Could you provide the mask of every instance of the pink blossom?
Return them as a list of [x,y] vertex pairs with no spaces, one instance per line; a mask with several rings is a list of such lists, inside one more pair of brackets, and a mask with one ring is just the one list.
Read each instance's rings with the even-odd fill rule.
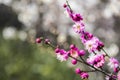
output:
[[66,2],[63,6],[65,9],[67,6]]
[[104,46],[103,42],[99,41],[96,43],[98,43],[97,50],[100,51]]
[[81,14],[77,13],[73,13],[71,18],[72,18],[73,21],[78,22],[84,19],[82,18]]
[[96,51],[98,46],[98,43],[96,43],[98,39],[94,37],[95,38],[91,38],[93,39],[87,41],[84,43],[85,47],[88,51],[89,52],[91,53],[92,52]]
[[81,74],[83,72],[79,69],[81,68],[76,68],[76,71],[75,69],[76,74]]
[[89,74],[85,72],[82,72],[80,75],[82,79],[87,79],[89,76]]
[[85,55],[85,51],[84,50],[80,50],[73,44],[71,45],[70,46],[70,51],[69,51],[71,56],[75,58],[79,57],[80,56],[84,56]]
[[117,77],[118,80],[120,80],[120,72],[118,72]]
[[38,38],[36,38],[36,43],[41,43],[42,39]]
[[50,40],[49,39],[45,39],[44,43],[45,41],[45,44],[50,44]]
[[118,72],[119,64],[118,60],[114,58],[110,58],[109,61],[108,66],[109,64],[110,68],[111,68],[115,71],[113,72]]
[[106,76],[105,79],[108,80],[120,80],[116,78],[118,77],[116,75],[112,75],[110,76]]
[[88,51],[88,52],[92,53],[90,52],[100,51],[104,46],[104,45],[97,37],[93,37],[89,40],[88,40],[84,43],[85,47]]
[[94,55],[90,56],[87,60],[87,63],[94,66],[94,67],[98,68],[103,66],[105,62],[105,58],[104,54],[96,54],[98,55]]
[[82,22],[78,22],[73,25],[73,30],[77,33],[79,34],[84,31],[85,28],[83,23]]
[[[70,51],[69,51],[71,56],[75,58],[76,58],[80,55],[78,55],[79,53],[79,49],[75,46],[71,45],[70,48],[71,48]],[[73,46],[73,47],[72,48],[72,46]]]
[[80,37],[83,44],[87,41],[92,39],[93,37],[93,35],[91,33],[87,32],[83,31],[85,32],[82,32],[81,37]]
[[75,22],[79,22],[79,21],[83,20],[83,19],[81,15],[82,14],[76,13],[75,13],[68,7],[70,6],[64,5],[64,9],[65,8],[67,13],[71,19]]
[[73,44],[71,44],[70,47],[70,49],[73,49],[77,47]]
[[62,63],[62,61],[66,61],[68,58],[68,54],[70,54],[63,49],[56,48],[55,50],[57,57],[57,59],[61,61]]
[[83,31],[81,34],[81,38],[80,36],[82,42],[85,46],[85,47],[88,51],[88,52],[92,53],[90,52],[100,51],[104,46],[104,44],[96,37],[91,34],[91,33]]

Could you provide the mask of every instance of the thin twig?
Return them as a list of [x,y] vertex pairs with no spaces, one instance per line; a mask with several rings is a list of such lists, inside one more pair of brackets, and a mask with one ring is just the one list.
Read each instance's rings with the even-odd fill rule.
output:
[[[104,71],[94,67],[95,66],[93,66],[89,64],[81,57],[82,61],[69,55],[69,57],[71,57],[73,59],[77,60],[77,61],[86,65],[94,69],[95,70],[100,72],[110,77],[110,75]],[[55,46],[50,43],[48,44],[46,45],[48,45],[54,49],[57,48]]]
[[106,56],[109,56],[107,57],[111,58],[106,51],[102,48],[102,51],[105,52]]
[[66,0],[66,2],[71,11],[72,11],[72,9],[69,4],[68,0]]

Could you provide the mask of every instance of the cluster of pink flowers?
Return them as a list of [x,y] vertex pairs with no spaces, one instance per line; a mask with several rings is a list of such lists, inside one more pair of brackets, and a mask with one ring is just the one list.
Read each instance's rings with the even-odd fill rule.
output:
[[[76,58],[81,57],[79,56],[84,56],[85,55],[85,51],[83,50],[79,50],[76,46],[72,44],[71,46],[70,44],[70,50],[66,51],[63,49],[61,49],[57,47],[55,50],[56,55],[58,60],[62,61],[66,61],[67,60],[69,56]],[[78,63],[77,62],[74,58],[71,62],[74,64]]]
[[88,52],[92,53],[90,52],[100,51],[104,46],[104,45],[98,38],[94,36],[90,33],[86,31],[85,30],[85,24],[83,22],[83,16],[82,18],[81,14],[75,13],[71,10],[70,6],[69,6],[66,4],[64,4],[64,8],[65,8],[67,13],[71,19],[72,19],[75,24],[73,26],[73,30],[80,35],[80,38],[82,42],[85,46],[85,47],[88,51]]
[[75,72],[77,72],[75,73],[80,75],[82,79],[85,79],[89,77],[88,73],[81,71],[80,68],[76,68]]
[[118,60],[114,58],[110,58],[109,61],[108,66],[109,64],[110,68],[111,68],[115,71],[113,72],[118,72],[119,70],[119,64]]
[[[102,42],[96,37],[92,34],[86,31],[85,30],[85,24],[83,22],[83,16],[82,18],[81,14],[73,12],[73,11],[68,3],[68,1],[65,5],[64,3],[64,8],[65,8],[68,15],[72,20],[74,23],[74,25],[72,27],[75,32],[80,35],[81,42],[82,42],[85,48],[90,54],[88,55],[90,55],[86,60],[82,57],[86,54],[85,50],[81,49],[80,49],[73,44],[70,45],[70,49],[66,51],[67,50],[61,49],[57,46],[58,47],[54,47],[51,43],[49,39],[38,38],[36,39],[36,43],[42,43],[40,42],[44,41],[44,43],[54,48],[55,50],[56,55],[57,59],[61,61],[61,62],[63,61],[67,61],[69,58],[70,57],[72,58],[71,62],[74,66],[75,65],[79,62],[80,62],[87,65],[87,66],[91,67],[92,70],[93,68],[93,72],[98,71],[102,73],[106,76],[106,80],[116,80],[117,78],[117,73],[118,73],[120,69],[119,67],[119,63],[117,59],[111,57],[105,52],[103,48],[104,46],[103,42]],[[76,74],[79,74],[82,79],[85,79],[89,77],[88,71],[83,71],[79,68],[75,68],[77,69],[75,70]],[[104,71],[103,67],[106,62],[107,64],[106,60],[106,58],[107,56],[109,60],[108,65],[109,67],[113,69],[113,73],[109,73]],[[104,52],[102,53],[101,54],[101,49]],[[119,77],[118,80],[120,80]]]
[[93,56],[92,56],[87,59],[87,63],[91,64],[92,65],[97,68],[99,68],[103,66],[105,62],[105,55],[103,54],[98,54],[94,55],[93,53]]
[[[96,68],[102,68],[104,66],[105,62],[105,56],[110,57],[106,55],[108,54],[103,53],[99,54],[101,53],[98,54],[97,52],[99,52],[103,49],[104,45],[103,42],[102,42],[96,37],[92,34],[86,31],[85,30],[85,24],[83,22],[83,16],[82,18],[81,14],[73,12],[73,11],[68,3],[66,3],[65,5],[64,3],[64,8],[65,8],[68,15],[72,20],[75,24],[73,25],[73,29],[76,33],[80,35],[81,42],[84,44],[86,51],[87,49],[91,56],[89,56],[89,59],[88,57],[86,62],[91,65],[95,67]],[[113,58],[109,58],[109,62],[108,65],[112,68],[114,72],[118,72],[119,70],[119,61],[118,63],[117,59]],[[72,56],[76,58],[79,56],[77,55],[81,55],[79,49],[73,46],[72,46],[70,51],[71,55]],[[72,63],[75,64],[76,62],[76,60],[73,60]],[[85,52],[84,49],[83,51]],[[83,54],[82,56],[84,56]]]

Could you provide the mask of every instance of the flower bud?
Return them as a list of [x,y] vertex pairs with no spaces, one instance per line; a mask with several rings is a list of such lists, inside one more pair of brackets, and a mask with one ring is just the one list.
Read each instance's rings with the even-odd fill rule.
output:
[[75,69],[76,74],[81,74],[82,70],[81,72],[80,68],[76,68],[76,71]]
[[65,9],[67,6],[66,2],[63,6]]
[[80,56],[84,56],[85,55],[85,51],[84,50],[80,50],[78,54]]
[[77,63],[77,60],[74,59],[70,62],[74,65],[78,64]]
[[50,40],[49,39],[45,39],[45,44],[50,44]]
[[83,71],[80,75],[82,79],[87,79],[89,77],[88,73],[84,72]]
[[42,40],[40,38],[36,38],[36,43],[41,43]]
[[75,47],[74,43],[73,45],[72,43],[70,46],[70,49],[74,49]]
[[59,53],[60,51],[59,47],[58,49],[57,47],[55,50],[55,53]]

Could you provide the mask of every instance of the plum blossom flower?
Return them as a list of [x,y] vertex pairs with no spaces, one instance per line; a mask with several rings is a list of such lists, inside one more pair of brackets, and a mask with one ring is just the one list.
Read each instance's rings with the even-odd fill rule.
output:
[[91,33],[83,31],[81,34],[81,37],[80,38],[82,42],[85,46],[85,47],[88,51],[88,52],[92,53],[90,52],[100,51],[104,46],[103,42],[102,42],[96,37],[91,34]]
[[82,79],[87,79],[89,76],[90,75],[86,72],[82,72],[80,75]]
[[104,44],[96,37],[92,37],[92,38],[84,43],[85,47],[88,51],[88,52],[92,53],[90,52],[100,51],[104,46]]
[[111,68],[115,71],[113,72],[118,72],[119,64],[118,60],[114,58],[110,58],[109,61],[108,66],[110,66],[110,68]]
[[40,38],[36,38],[36,43],[41,43],[42,39]]
[[70,56],[71,56],[75,58],[76,58],[80,56],[84,56],[85,55],[85,51],[83,50],[79,50],[76,46],[72,44],[71,46],[70,44],[70,51],[69,49]]
[[[108,80],[116,80],[117,78],[117,76],[116,75],[112,75],[110,76],[106,76],[105,79]],[[119,80],[119,79],[118,78],[118,80]]]
[[84,19],[82,18],[81,14],[77,13],[73,13],[71,18],[72,18],[73,21],[78,22]]
[[70,51],[69,51],[71,56],[75,58],[77,58],[79,55],[78,56],[79,50],[76,46],[75,48],[71,48]]
[[87,63],[94,66],[94,67],[98,68],[103,66],[105,62],[105,55],[103,54],[98,54],[94,55],[94,54],[87,59]]
[[83,72],[79,69],[81,68],[76,68],[75,70],[76,74],[81,74]]
[[97,50],[100,51],[104,46],[103,42],[99,41],[96,43],[98,43]]
[[117,77],[118,80],[120,80],[120,72],[118,72]]
[[84,19],[82,18],[81,14],[77,13],[74,13],[70,8],[68,5],[64,5],[65,10],[66,8],[67,16],[68,14],[70,18],[75,22],[79,22]]
[[57,59],[61,61],[62,63],[62,61],[66,61],[68,58],[68,54],[70,54],[63,49],[56,48],[55,50],[57,57]]
[[92,52],[96,51],[98,46],[98,42],[97,44],[98,39],[94,37],[95,38],[91,38],[93,39],[87,41],[84,43],[85,47],[88,51],[89,52],[91,53]]
[[77,33],[79,34],[84,31],[85,28],[83,23],[81,22],[77,23],[76,22],[73,26],[73,30]]
[[83,44],[87,41],[92,39],[93,37],[93,35],[91,33],[87,32],[84,31],[84,33],[83,31],[80,38]]

